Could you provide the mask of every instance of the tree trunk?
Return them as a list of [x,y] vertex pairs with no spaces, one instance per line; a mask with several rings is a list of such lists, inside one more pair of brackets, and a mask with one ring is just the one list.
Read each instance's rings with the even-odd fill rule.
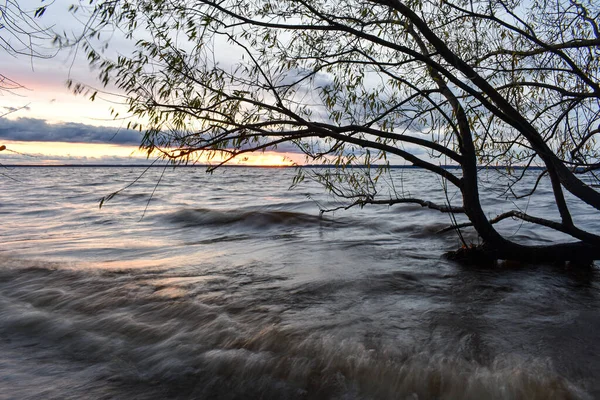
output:
[[581,242],[566,243],[544,246],[531,246],[521,245],[505,240],[505,242],[499,246],[484,242],[484,244],[460,249],[446,253],[446,258],[468,264],[486,265],[493,264],[501,260],[514,261],[538,264],[536,263],[563,264],[567,263],[578,266],[589,267],[593,265],[593,260],[600,260],[600,248]]

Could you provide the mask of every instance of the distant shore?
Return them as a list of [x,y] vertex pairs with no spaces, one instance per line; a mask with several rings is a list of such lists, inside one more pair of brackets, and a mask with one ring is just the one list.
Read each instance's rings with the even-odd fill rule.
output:
[[[13,164],[3,164],[7,168],[165,168],[164,164],[160,165],[140,164]],[[295,166],[275,165],[271,166],[267,165],[232,165],[222,165],[218,168],[281,168],[285,169],[294,168],[340,168],[334,165],[322,164],[313,165]],[[545,167],[531,166],[527,167],[523,166],[480,166],[481,169],[499,169],[503,170],[509,168],[516,170],[530,169],[531,170],[541,170]],[[173,165],[173,167],[182,168],[206,168],[211,166],[206,164],[185,165]],[[390,165],[389,168],[394,169],[423,169],[413,165]],[[460,169],[459,165],[443,165],[442,167],[446,169]],[[366,166],[349,166],[345,168],[366,168]],[[371,168],[383,167],[382,165],[370,165]]]

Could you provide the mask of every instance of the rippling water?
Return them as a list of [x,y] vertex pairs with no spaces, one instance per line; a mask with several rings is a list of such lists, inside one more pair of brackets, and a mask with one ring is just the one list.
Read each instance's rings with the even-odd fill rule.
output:
[[[287,191],[295,170],[226,168],[209,177],[201,168],[167,169],[159,186],[154,188],[163,170],[151,169],[139,182],[98,210],[98,199],[134,180],[144,170],[136,168],[18,168],[8,171],[15,180],[2,180],[0,205],[0,399],[160,398],[373,399],[538,399],[600,398],[600,293],[596,271],[579,272],[552,266],[519,268],[504,266],[495,269],[465,268],[441,258],[444,251],[458,247],[455,234],[434,234],[449,223],[448,216],[416,206],[368,207],[319,216],[318,204],[336,205],[311,183]],[[445,201],[438,192],[429,192],[440,182],[419,170],[394,170],[397,192]],[[508,220],[500,228],[516,240],[542,242],[554,239],[555,234]],[[518,204],[536,215],[550,216],[554,207],[548,188],[543,186],[535,200]],[[485,193],[484,202],[490,215],[509,209],[511,202],[499,202],[497,190]],[[600,222],[594,211],[579,207],[573,211],[591,230],[600,231]],[[477,241],[476,235],[467,233],[467,240]],[[448,194],[458,204],[457,195]]]

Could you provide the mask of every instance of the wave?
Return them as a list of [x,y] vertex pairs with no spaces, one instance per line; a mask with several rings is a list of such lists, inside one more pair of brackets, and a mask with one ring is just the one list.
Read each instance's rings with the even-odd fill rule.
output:
[[167,215],[167,219],[171,222],[187,227],[202,226],[225,226],[236,225],[251,229],[267,229],[273,227],[287,226],[291,227],[312,226],[324,224],[337,224],[339,223],[327,218],[317,215],[313,215],[300,212],[275,210],[219,210],[213,209],[199,208],[197,209],[183,209]]
[[[31,268],[8,268],[0,271],[0,367],[4,367],[3,391],[21,399],[48,398],[159,398],[372,399],[457,399],[559,399],[586,398],[585,394],[555,371],[550,360],[502,353],[485,363],[463,357],[459,350],[477,340],[467,334],[448,352],[433,343],[406,345],[400,340],[381,339],[374,335],[353,335],[338,329],[306,330],[301,325],[277,323],[289,304],[276,304],[269,296],[246,300],[235,296],[226,270],[220,275],[174,276],[172,271],[139,274],[80,271],[35,266]],[[195,295],[167,296],[164,291],[177,288],[194,288]],[[59,384],[50,384],[56,373],[63,370]],[[310,287],[300,287],[293,297],[300,296]],[[309,294],[307,302],[318,301]],[[217,287],[221,288],[221,296],[214,293]]]

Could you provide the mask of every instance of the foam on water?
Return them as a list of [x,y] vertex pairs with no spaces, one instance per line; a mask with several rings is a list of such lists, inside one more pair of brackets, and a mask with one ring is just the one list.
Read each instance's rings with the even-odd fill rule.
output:
[[[83,271],[65,268],[26,267],[27,261],[3,260],[11,266],[0,273],[0,316],[2,383],[9,398],[75,398],[95,393],[101,397],[155,398],[157,393],[174,398],[246,398],[260,395],[264,398],[373,398],[554,399],[587,398],[585,392],[556,371],[551,358],[513,353],[493,353],[481,348],[477,332],[457,334],[455,338],[429,336],[417,326],[412,327],[418,339],[411,341],[399,334],[410,325],[394,333],[390,327],[376,333],[379,323],[356,310],[335,321],[322,321],[322,308],[334,307],[348,303],[347,295],[365,286],[365,282],[349,282],[290,285],[284,290],[288,280],[282,276],[261,276],[252,271],[226,271],[222,274],[176,276],[173,271],[151,271],[147,273]],[[388,283],[393,277],[380,277],[363,295],[372,294],[367,302],[389,297],[393,290],[380,290],[383,283],[409,293],[419,292],[418,278],[399,273],[394,284]],[[23,363],[36,365],[24,371]],[[61,380],[49,384],[55,376]],[[73,385],[67,375],[78,382]]]

